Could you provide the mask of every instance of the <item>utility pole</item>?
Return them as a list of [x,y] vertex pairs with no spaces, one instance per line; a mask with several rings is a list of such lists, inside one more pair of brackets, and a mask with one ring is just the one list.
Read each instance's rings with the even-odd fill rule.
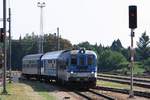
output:
[[45,7],[45,2],[41,2],[43,3],[39,2],[38,1],[37,6],[41,8],[40,21],[40,31],[39,44],[39,51],[37,52],[42,53],[43,53],[43,39],[44,41],[43,37],[44,39],[43,26],[43,7]]
[[11,83],[11,8],[9,6],[9,83]]
[[58,50],[58,49],[57,46],[58,48],[57,44],[58,40],[57,42],[57,36],[55,32],[54,35],[54,50]]
[[134,50],[133,43],[134,31],[135,30],[131,29],[131,48],[130,49],[131,53],[131,57],[130,61],[131,59],[131,64],[130,69],[131,73],[130,74],[131,78],[130,83],[131,81],[130,88],[130,92],[129,97],[132,97],[130,98],[134,97],[133,86],[133,73],[134,59]]
[[60,44],[59,35],[59,27],[57,27],[57,48],[58,52],[60,48]]
[[6,53],[7,55],[6,48],[6,0],[3,0],[3,21],[4,35],[4,44],[3,42],[4,46],[4,62],[3,66],[4,64],[3,68],[3,72],[4,70],[3,75],[3,90],[2,94],[7,94],[6,85],[6,72],[7,62],[7,58],[5,57],[7,57]]

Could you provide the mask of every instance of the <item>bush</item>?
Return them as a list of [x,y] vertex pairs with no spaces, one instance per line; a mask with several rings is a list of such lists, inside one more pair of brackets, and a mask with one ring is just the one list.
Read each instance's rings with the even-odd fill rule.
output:
[[98,65],[101,71],[110,71],[122,68],[123,63],[127,62],[126,58],[120,53],[115,51],[107,50],[103,51],[99,56],[98,61]]

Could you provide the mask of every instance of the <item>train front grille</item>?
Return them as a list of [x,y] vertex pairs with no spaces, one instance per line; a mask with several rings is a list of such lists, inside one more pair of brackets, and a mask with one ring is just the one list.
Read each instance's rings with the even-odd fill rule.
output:
[[87,72],[88,70],[88,66],[77,66],[78,71],[81,72]]

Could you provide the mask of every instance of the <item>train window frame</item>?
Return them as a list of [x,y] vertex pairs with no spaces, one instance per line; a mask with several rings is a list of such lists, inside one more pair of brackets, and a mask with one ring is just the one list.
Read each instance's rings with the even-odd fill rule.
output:
[[[90,66],[95,64],[95,60],[93,59],[95,59],[94,56],[95,55],[87,55],[87,64]],[[89,63],[89,57],[93,57],[91,58],[92,60],[92,63]],[[90,60],[90,61],[91,61],[91,60]]]
[[55,58],[53,61],[53,64],[55,64]]
[[[73,65],[77,65],[77,55],[71,55],[70,60],[70,64]],[[74,59],[74,60],[73,61],[73,59]],[[72,62],[73,62],[73,63],[72,64]]]
[[48,60],[45,60],[45,68],[50,68],[51,70],[52,66],[52,59]]
[[[78,56],[79,62],[79,66],[83,66],[86,65],[86,60],[85,55],[82,54]],[[83,63],[81,63],[82,60]],[[80,61],[80,59],[81,59],[81,60]]]

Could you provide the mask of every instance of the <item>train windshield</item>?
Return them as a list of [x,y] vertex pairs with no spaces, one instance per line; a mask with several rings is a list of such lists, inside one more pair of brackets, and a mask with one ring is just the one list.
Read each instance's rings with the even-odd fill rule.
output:
[[92,55],[88,55],[87,59],[88,61],[87,60],[88,64],[89,65],[94,65],[94,56]]
[[79,65],[82,65],[80,66],[85,65],[85,61],[84,56],[80,56],[79,59]]
[[77,56],[75,55],[71,55],[71,65],[77,65]]

